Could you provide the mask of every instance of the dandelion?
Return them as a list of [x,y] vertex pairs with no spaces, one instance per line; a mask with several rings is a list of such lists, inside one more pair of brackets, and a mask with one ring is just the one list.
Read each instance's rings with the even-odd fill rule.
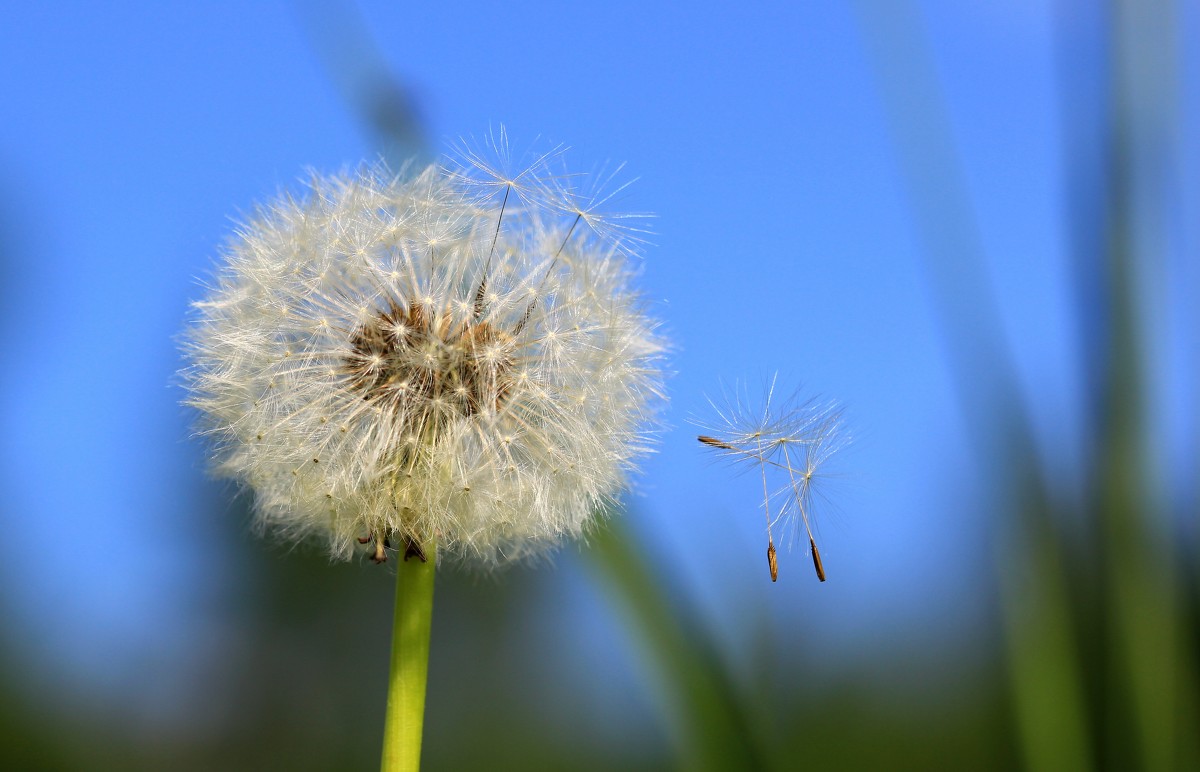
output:
[[623,488],[632,460],[646,449],[644,429],[660,391],[658,358],[663,346],[630,285],[623,240],[610,238],[611,226],[549,173],[550,153],[513,175],[475,153],[456,169],[430,167],[408,180],[374,167],[350,175],[310,178],[305,195],[280,197],[245,223],[226,251],[226,262],[190,330],[188,387],[214,445],[217,470],[253,491],[258,525],[294,538],[321,535],[335,557],[348,557],[356,543],[366,543],[373,560],[384,561],[390,545],[416,556],[434,538],[443,552],[491,565],[536,555],[565,536],[579,536],[592,517]]
[[820,480],[828,473],[823,470],[829,459],[847,443],[841,407],[835,404],[801,400],[795,396],[782,400],[775,400],[775,383],[773,379],[760,406],[753,406],[739,393],[722,405],[712,404],[718,418],[697,440],[737,465],[746,464],[758,468],[763,488],[763,507],[768,538],[767,558],[772,582],[778,578],[777,556],[773,533],[776,528],[791,533],[790,542],[803,526],[818,579],[824,583],[826,575],[814,533],[813,518]]
[[433,166],[407,178],[377,166],[334,177],[311,176],[302,195],[280,197],[247,219],[225,251],[223,266],[197,310],[186,339],[188,403],[199,410],[217,471],[252,492],[257,526],[290,539],[321,539],[335,558],[351,557],[360,544],[380,564],[392,548],[400,552],[384,746],[384,769],[415,769],[419,763],[429,641],[435,553],[488,567],[541,554],[565,538],[580,535],[624,488],[635,459],[648,449],[646,431],[661,395],[660,362],[663,344],[630,283],[629,255],[639,239],[629,221],[600,212],[608,198],[581,192],[573,177],[553,171],[562,153],[554,150],[513,171],[502,134],[494,160],[468,149],[454,168]]

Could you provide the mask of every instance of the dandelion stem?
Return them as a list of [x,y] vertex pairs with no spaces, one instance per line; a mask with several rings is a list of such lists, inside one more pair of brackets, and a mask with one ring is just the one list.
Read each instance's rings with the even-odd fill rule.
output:
[[435,567],[435,543],[423,544],[425,559],[398,559],[391,659],[382,761],[382,772],[405,772],[419,769],[427,675]]

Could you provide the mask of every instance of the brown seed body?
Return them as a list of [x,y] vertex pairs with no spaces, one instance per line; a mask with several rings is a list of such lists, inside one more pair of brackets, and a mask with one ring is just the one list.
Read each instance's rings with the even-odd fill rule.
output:
[[819,551],[814,540],[810,536],[810,546],[813,560],[818,579],[822,582],[826,582],[826,577]]
[[697,439],[702,443],[710,446],[728,450],[736,450],[734,446],[707,435],[700,435]]

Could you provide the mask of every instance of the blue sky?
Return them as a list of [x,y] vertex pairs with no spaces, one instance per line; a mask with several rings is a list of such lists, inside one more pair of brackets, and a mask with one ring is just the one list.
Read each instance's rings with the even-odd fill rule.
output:
[[[576,169],[621,160],[637,179],[624,204],[658,214],[641,284],[674,343],[667,428],[640,481],[631,516],[716,619],[744,602],[768,608],[785,636],[840,656],[848,668],[884,641],[939,647],[972,641],[989,605],[990,511],[955,398],[874,66],[858,17],[833,3],[711,5],[435,3],[402,4],[365,2],[362,14],[384,59],[412,91],[436,146],[504,124],[516,146],[563,142]],[[314,48],[314,30],[338,29],[314,6],[277,3],[76,3],[54,8],[14,3],[0,12],[0,220],[5,226],[4,534],[0,546],[0,576],[28,647],[103,690],[148,660],[167,671],[218,644],[222,605],[238,591],[212,520],[231,492],[220,483],[204,483],[203,449],[191,439],[173,374],[179,365],[175,337],[238,214],[296,180],[307,167],[333,171],[374,155],[374,145]],[[1052,16],[1037,3],[928,3],[919,6],[1008,336],[1055,466],[1069,475],[1079,408],[1064,245],[1061,134]],[[817,585],[801,546],[781,559],[781,582],[769,586],[753,481],[709,464],[687,419],[708,414],[705,397],[736,381],[757,385],[778,371],[782,382],[843,402],[856,440],[820,535],[830,582]]]

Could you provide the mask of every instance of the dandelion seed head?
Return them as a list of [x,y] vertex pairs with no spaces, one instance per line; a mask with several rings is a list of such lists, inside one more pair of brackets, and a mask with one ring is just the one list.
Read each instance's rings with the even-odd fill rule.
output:
[[[337,176],[310,175],[301,194],[283,196],[257,210],[235,233],[207,298],[198,303],[186,338],[188,402],[202,413],[202,431],[211,439],[216,471],[252,490],[257,524],[290,538],[322,537],[336,557],[347,557],[366,534],[377,558],[386,539],[395,547],[438,539],[439,553],[491,565],[528,557],[583,531],[592,517],[625,487],[635,459],[649,447],[645,437],[662,394],[659,361],[664,345],[631,284],[623,243],[600,231],[574,230],[570,218],[540,198],[548,154],[512,175],[474,155],[456,168],[431,167],[408,179],[376,166]],[[523,197],[504,197],[519,184]]]

